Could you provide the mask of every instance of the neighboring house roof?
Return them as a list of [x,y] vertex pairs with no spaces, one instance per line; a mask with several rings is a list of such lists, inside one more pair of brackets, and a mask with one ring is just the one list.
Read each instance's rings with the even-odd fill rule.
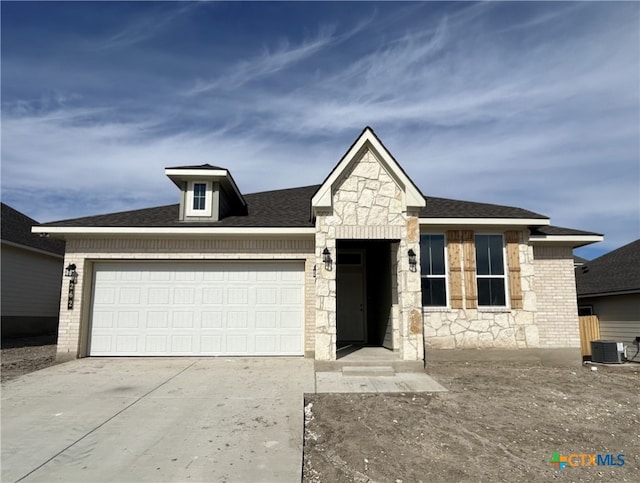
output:
[[639,239],[591,261],[586,262],[583,266],[576,269],[576,282],[578,297],[599,296],[626,293],[640,293],[640,239]]
[[2,241],[52,253],[58,255],[64,255],[65,249],[65,241],[48,238],[31,232],[32,226],[40,224],[37,221],[14,209],[4,203],[1,203],[1,237]]

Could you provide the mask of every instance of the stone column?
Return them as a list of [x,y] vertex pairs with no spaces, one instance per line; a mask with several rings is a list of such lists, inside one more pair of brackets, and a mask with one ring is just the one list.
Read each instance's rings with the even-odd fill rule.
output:
[[[336,298],[336,262],[337,256],[335,234],[335,226],[328,226],[326,222],[326,216],[318,214],[316,220],[316,302],[316,323],[315,346],[315,359],[320,360],[332,361],[336,359],[336,315],[337,311]],[[329,251],[333,262],[329,270],[323,261],[323,252],[326,247]]]
[[[420,240],[419,225],[417,213],[408,213],[406,236],[402,238],[398,252],[398,296],[400,312],[400,355],[403,360],[424,360],[424,352],[421,289],[420,266]],[[417,265],[414,272],[410,267],[408,253],[411,248],[416,253]]]

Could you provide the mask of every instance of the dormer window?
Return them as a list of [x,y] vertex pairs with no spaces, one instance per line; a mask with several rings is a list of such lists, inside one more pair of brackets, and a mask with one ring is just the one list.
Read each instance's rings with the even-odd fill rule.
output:
[[216,222],[227,216],[242,216],[247,214],[247,204],[227,169],[207,164],[201,165],[166,168],[165,173],[181,191],[178,221],[189,222]]
[[194,183],[193,192],[193,210],[196,211],[201,210],[205,210],[206,194],[206,187],[207,189],[206,183]]
[[211,182],[205,182],[200,181],[196,182],[189,182],[187,194],[187,216],[200,216],[207,217],[211,215],[211,200],[212,196],[211,189]]

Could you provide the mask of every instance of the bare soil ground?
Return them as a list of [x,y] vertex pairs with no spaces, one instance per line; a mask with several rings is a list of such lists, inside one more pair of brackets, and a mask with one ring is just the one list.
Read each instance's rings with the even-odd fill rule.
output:
[[56,346],[56,341],[57,335],[49,336],[9,339],[3,339],[0,359],[1,363],[0,375],[2,382],[6,381],[27,373],[42,369],[55,364]]
[[[438,394],[352,394],[310,395],[306,401],[305,442],[303,480],[307,482],[456,482],[577,481],[640,482],[640,365],[600,366],[594,372],[588,366],[571,368],[545,367],[531,363],[459,362],[439,362],[427,372],[450,391]],[[624,455],[625,466],[606,466],[566,467],[560,471],[549,464],[554,451],[565,457],[573,453]]]

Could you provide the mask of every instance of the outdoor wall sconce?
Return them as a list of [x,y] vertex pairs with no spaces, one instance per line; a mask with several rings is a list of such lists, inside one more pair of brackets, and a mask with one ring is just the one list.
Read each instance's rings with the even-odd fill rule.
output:
[[65,276],[74,278],[73,277],[77,278],[76,265],[74,264],[70,264],[66,267],[65,272]]
[[409,268],[411,272],[416,272],[417,270],[417,259],[416,254],[413,249],[409,249],[408,252],[409,264]]
[[313,275],[313,277],[315,280],[317,276],[317,268],[315,264],[313,267],[312,273]]
[[324,265],[326,270],[331,271],[333,262],[329,249],[325,247],[325,248],[322,253]]
[[76,270],[76,264],[69,264],[65,270],[65,276],[70,277],[68,295],[68,308],[69,310],[73,309],[74,301],[75,290],[75,286],[77,283],[78,274]]

